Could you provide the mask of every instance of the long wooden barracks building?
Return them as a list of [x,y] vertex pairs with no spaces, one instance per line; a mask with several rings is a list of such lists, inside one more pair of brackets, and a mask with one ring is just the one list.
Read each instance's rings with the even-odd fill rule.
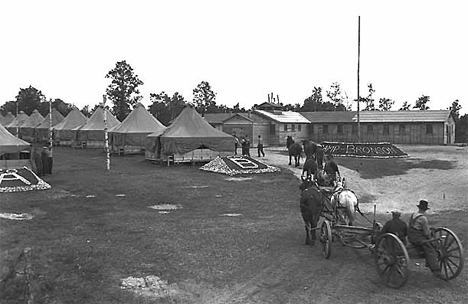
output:
[[[287,136],[291,136],[297,141],[306,139],[318,142],[326,141],[339,142],[358,142],[358,113],[354,111],[339,111],[301,112],[283,111],[280,105],[269,103],[264,103],[248,113],[235,113],[205,114],[205,118],[212,126],[229,134],[235,134],[239,137],[249,136],[253,145],[256,145],[257,136],[261,135],[266,146],[276,146],[285,145]],[[437,145],[455,144],[455,121],[449,110],[419,110],[415,111],[359,111],[360,142],[388,142],[396,144],[432,144]]]

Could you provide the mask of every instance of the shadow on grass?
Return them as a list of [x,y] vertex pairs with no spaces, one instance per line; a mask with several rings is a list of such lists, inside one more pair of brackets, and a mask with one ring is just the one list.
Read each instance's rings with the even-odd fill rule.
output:
[[359,173],[361,178],[366,179],[371,179],[384,177],[386,176],[401,175],[412,169],[443,170],[449,170],[455,167],[452,162],[444,160],[426,160],[403,158],[381,159],[369,159],[347,158],[337,158],[336,161],[339,165],[355,171]]

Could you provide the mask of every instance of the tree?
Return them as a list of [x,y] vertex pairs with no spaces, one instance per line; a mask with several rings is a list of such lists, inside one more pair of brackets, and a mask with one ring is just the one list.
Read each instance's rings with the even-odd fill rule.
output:
[[154,93],[150,93],[150,98],[151,104],[149,107],[149,112],[154,116],[162,123],[167,126],[172,119],[171,110],[169,107],[170,103],[170,99],[168,95],[163,91],[158,94]]
[[206,81],[202,81],[193,91],[193,101],[198,112],[204,115],[204,113],[217,108],[215,98],[216,100],[216,94],[212,90],[210,84]]
[[411,106],[408,101],[405,101],[401,107],[400,107],[399,111],[409,111]]
[[[41,91],[31,86],[27,88],[21,88],[17,96],[16,95],[16,100],[18,107],[18,111],[24,111],[27,115],[31,115],[34,110],[37,109],[39,110],[41,102],[45,97]],[[10,104],[8,111],[12,112],[12,114],[16,114],[16,103],[12,109]],[[40,113],[43,115],[45,113]]]
[[466,114],[462,116],[456,121],[455,136],[455,142],[460,143],[468,143],[468,114]]
[[313,112],[318,111],[319,105],[323,103],[322,91],[322,87],[315,87],[312,91],[312,95],[304,100],[304,103],[302,107],[301,106],[301,111],[309,112]]
[[458,99],[456,99],[452,104],[449,110],[451,110],[452,115],[454,116],[456,121],[459,119],[459,111],[461,110],[462,106],[460,104]]
[[375,90],[373,88],[372,83],[371,83],[369,84],[368,85],[368,96],[363,99],[364,103],[365,101],[366,106],[364,109],[364,111],[374,111],[376,110],[374,102],[373,95],[375,92]]
[[396,102],[392,100],[387,98],[380,98],[379,100],[379,104],[378,106],[381,111],[389,111],[394,104]]
[[105,77],[112,79],[111,84],[107,87],[106,92],[107,95],[113,104],[112,113],[122,122],[132,109],[130,107],[135,105],[142,97],[140,94],[138,87],[144,84],[133,71],[133,69],[125,60],[123,61],[117,62],[115,68],[107,73]]
[[82,114],[86,117],[90,117],[92,115],[90,110],[90,106],[88,105],[86,105],[80,110]]
[[170,107],[171,116],[171,120],[172,120],[178,116],[186,105],[186,102],[184,98],[179,92],[175,92],[170,100],[169,109]]
[[343,99],[340,84],[337,82],[333,82],[331,85],[330,90],[327,90],[326,93],[327,97],[329,98],[335,109],[334,110],[342,111],[346,110],[346,106],[343,105]]
[[429,110],[429,108],[427,105],[427,104],[430,100],[430,97],[425,95],[423,95],[417,99],[413,108],[416,108],[420,110]]

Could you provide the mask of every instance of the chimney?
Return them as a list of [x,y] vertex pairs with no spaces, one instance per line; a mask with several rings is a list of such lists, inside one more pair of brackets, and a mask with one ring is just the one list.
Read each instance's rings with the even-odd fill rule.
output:
[[280,104],[279,95],[277,93],[277,103]]
[[248,110],[248,118],[251,118],[251,110]]
[[268,94],[268,103],[270,103],[270,94]]

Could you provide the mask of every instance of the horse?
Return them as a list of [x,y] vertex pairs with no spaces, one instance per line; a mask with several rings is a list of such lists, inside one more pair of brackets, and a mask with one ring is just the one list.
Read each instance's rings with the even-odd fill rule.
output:
[[318,170],[318,167],[316,162],[314,158],[310,158],[308,157],[305,161],[303,166],[303,170],[301,176],[302,178],[305,175],[306,178],[314,180],[315,178],[315,176]]
[[334,189],[333,194],[331,197],[331,203],[332,207],[341,223],[347,225],[352,226],[355,219],[355,215],[358,208],[358,199],[354,193],[354,192],[346,188],[345,179],[343,178],[338,180]]
[[329,199],[321,192],[317,184],[311,179],[307,179],[301,178],[302,182],[299,188],[301,189],[300,208],[301,214],[304,222],[306,233],[305,245],[314,245],[316,238],[316,231],[317,225],[324,208],[328,203],[328,208],[331,208]]
[[288,136],[287,139],[287,146],[289,154],[289,164],[290,166],[292,162],[292,158],[294,157],[295,163],[295,167],[298,167],[300,164],[300,160],[302,152],[302,146],[298,143],[294,142],[294,141],[291,136]]
[[303,143],[304,153],[306,156],[306,158],[313,158],[315,161],[316,159],[316,155],[317,145],[315,142],[307,140],[303,140],[302,143]]

